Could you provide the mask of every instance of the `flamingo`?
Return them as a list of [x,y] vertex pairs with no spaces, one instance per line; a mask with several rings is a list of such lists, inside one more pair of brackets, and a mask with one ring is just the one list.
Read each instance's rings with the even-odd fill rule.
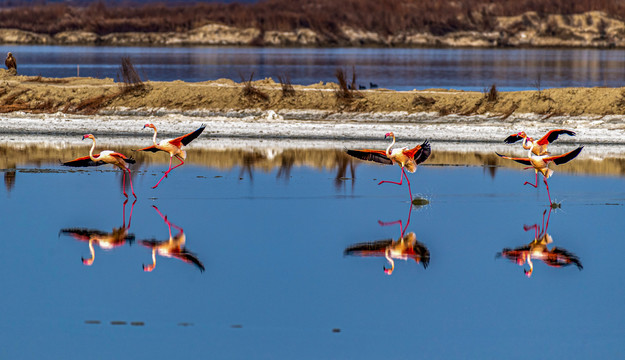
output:
[[[166,176],[174,169],[184,164],[184,159],[186,159],[186,151],[182,150],[182,146],[186,146],[193,140],[197,138],[204,130],[206,126],[203,123],[200,128],[190,133],[173,139],[163,140],[157,143],[156,141],[157,133],[157,129],[154,124],[149,123],[144,125],[143,129],[147,128],[151,128],[154,130],[153,141],[153,145],[137,150],[138,151],[147,151],[154,152],[163,151],[169,153],[170,157],[169,164],[169,168],[157,183],[151,188],[155,189]],[[172,158],[175,156],[181,163],[172,168]]]
[[[205,269],[204,265],[200,262],[196,255],[187,250],[185,246],[186,236],[182,228],[170,222],[167,217],[162,214],[157,207],[153,205],[154,208],[168,226],[169,230],[169,239],[164,241],[150,240],[145,240],[141,241],[141,245],[145,246],[152,249],[152,257],[153,263],[149,265],[143,265],[143,270],[147,272],[153,271],[156,265],[156,253],[165,257],[175,257],[187,263],[191,263],[196,265],[202,273]],[[172,226],[180,232],[176,236],[172,236],[171,229]]]
[[396,164],[400,166],[402,172],[401,177],[399,182],[387,181],[381,181],[377,184],[388,183],[402,185],[404,176],[407,179],[411,202],[412,200],[412,193],[410,187],[410,181],[405,173],[405,169],[412,173],[416,171],[417,165],[427,160],[431,153],[431,148],[427,139],[421,144],[411,149],[405,148],[391,150],[396,141],[395,135],[392,131],[385,134],[385,139],[392,136],[392,141],[385,151],[381,150],[362,149],[358,150],[346,150],[347,154],[360,159],[391,165]]
[[527,262],[530,268],[529,270],[524,269],[524,273],[528,278],[531,277],[534,268],[532,259],[536,259],[541,260],[551,267],[560,267],[567,266],[572,264],[576,265],[579,270],[583,269],[581,262],[576,255],[564,249],[555,247],[549,251],[547,245],[553,242],[552,237],[547,232],[551,211],[551,207],[545,225],[545,217],[546,209],[543,213],[543,222],[540,228],[537,223],[531,226],[524,225],[524,230],[527,231],[534,229],[535,233],[534,239],[527,245],[513,249],[508,248],[504,248],[501,253],[497,253],[496,257],[504,257],[522,266]]
[[77,167],[100,166],[98,165],[110,164],[115,166],[122,170],[123,174],[123,182],[122,186],[124,197],[129,198],[125,190],[125,185],[126,171],[128,172],[131,189],[133,195],[136,199],[137,197],[134,192],[132,181],[132,176],[128,164],[133,164],[136,162],[133,158],[129,158],[120,153],[109,150],[102,151],[98,154],[92,155],[96,145],[95,137],[91,134],[87,134],[83,136],[82,140],[87,139],[91,139],[93,143],[88,156],[81,157],[73,160],[62,163],[63,166]]
[[123,225],[119,228],[113,228],[112,232],[108,233],[99,230],[79,228],[75,228],[61,229],[60,234],[68,235],[80,241],[84,241],[88,242],[91,258],[81,258],[82,263],[87,266],[91,266],[95,259],[94,243],[103,249],[108,250],[124,245],[127,241],[130,245],[135,239],[135,235],[128,233],[131,223],[132,213],[136,200],[132,204],[127,227],[125,220],[125,209],[129,199],[126,199],[123,204]]
[[552,203],[549,191],[547,180],[553,173],[553,170],[548,167],[549,163],[553,162],[557,165],[566,163],[578,156],[584,146],[581,146],[576,149],[567,153],[555,156],[543,155],[536,155],[532,152],[532,148],[528,149],[528,158],[517,158],[506,156],[496,153],[499,156],[505,159],[509,159],[525,165],[531,165],[527,169],[533,167],[536,175],[535,185],[528,181],[524,182],[524,185],[529,184],[537,189],[538,185],[538,175],[539,171],[543,175],[543,179],[547,190],[550,206]]
[[[547,155],[551,154],[547,150],[547,146],[552,142],[558,139],[559,136],[563,134],[575,137],[576,133],[572,131],[563,129],[556,129],[548,132],[542,137],[536,141],[532,138],[527,136],[525,132],[522,131],[516,134],[513,134],[507,137],[504,141],[506,143],[511,144],[523,139],[522,145],[525,150],[531,150],[536,155]],[[531,142],[532,144],[531,146],[526,143]]]
[[415,233],[411,232],[407,234],[405,233],[410,221],[410,217],[412,209],[411,203],[407,222],[404,228],[401,220],[389,222],[377,221],[382,226],[386,226],[396,224],[400,224],[400,236],[397,240],[389,239],[372,242],[358,243],[347,247],[344,251],[344,255],[371,256],[384,256],[389,263],[390,267],[383,266],[384,273],[390,275],[393,273],[395,265],[394,259],[406,260],[409,258],[414,259],[416,263],[421,263],[425,270],[429,266],[430,254],[426,246],[418,241]]

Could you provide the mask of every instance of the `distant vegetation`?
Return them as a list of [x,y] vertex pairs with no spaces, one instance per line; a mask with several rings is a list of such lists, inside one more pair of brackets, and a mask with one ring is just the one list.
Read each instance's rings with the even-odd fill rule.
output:
[[17,0],[0,2],[5,5],[0,12],[0,23],[2,28],[14,28],[52,35],[62,31],[79,30],[92,32],[103,35],[115,32],[154,32],[185,31],[210,23],[218,23],[239,27],[254,27],[264,31],[276,30],[287,31],[299,28],[308,28],[337,41],[340,27],[346,26],[392,36],[407,31],[423,31],[438,35],[461,30],[490,31],[494,26],[494,17],[519,15],[527,11],[536,11],[540,16],[550,14],[576,14],[594,10],[604,11],[614,17],[625,18],[625,1],[618,0],[439,0],[269,0],[246,4],[232,3],[196,3],[184,5],[179,4],[118,2],[107,5],[103,2],[91,3],[87,5],[69,5],[65,3],[50,3],[42,5],[25,4]]

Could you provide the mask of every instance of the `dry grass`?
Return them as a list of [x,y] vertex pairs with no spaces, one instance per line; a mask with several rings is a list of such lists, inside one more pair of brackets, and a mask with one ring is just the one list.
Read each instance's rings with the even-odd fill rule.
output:
[[288,75],[278,75],[277,77],[280,83],[282,91],[282,97],[291,97],[295,95],[295,91],[290,78]]
[[245,98],[251,101],[258,101],[267,102],[270,98],[268,94],[255,87],[252,83],[254,72],[252,72],[247,80],[246,80],[242,74],[240,74],[241,80],[242,78],[243,87],[241,95]]
[[421,95],[418,95],[414,97],[412,101],[412,105],[415,107],[420,106],[429,107],[435,104],[436,102],[435,98],[430,97],[426,97]]
[[122,91],[124,93],[128,93],[132,92],[141,91],[145,89],[145,85],[129,57],[122,57],[120,69],[117,75],[118,77],[118,81],[121,85]]
[[338,88],[335,92],[335,96],[338,101],[345,103],[349,103],[358,98],[362,98],[362,94],[357,90],[356,79],[357,78],[355,69],[353,66],[352,71],[352,76],[351,83],[348,84],[346,78],[346,73],[343,69],[337,68],[335,73],[338,83]]
[[492,84],[492,85],[488,91],[485,91],[485,97],[487,102],[491,103],[495,103],[498,101],[499,95],[498,91],[495,84]]

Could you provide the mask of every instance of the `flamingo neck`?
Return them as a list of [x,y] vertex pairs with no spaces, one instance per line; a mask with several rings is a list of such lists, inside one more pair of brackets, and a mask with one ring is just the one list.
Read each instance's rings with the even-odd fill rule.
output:
[[530,267],[530,269],[525,271],[525,274],[528,278],[531,277],[533,270],[533,263],[531,259],[531,253],[528,253],[526,259],[527,262]]
[[153,248],[152,251],[152,256],[153,264],[145,266],[144,264],[143,269],[144,271],[149,272],[153,271],[156,265],[156,248]]
[[153,144],[155,145],[157,144],[156,139],[157,135],[157,131],[156,127],[153,127],[154,131],[153,140]]
[[391,275],[394,269],[394,261],[390,255],[390,248],[387,248],[385,251],[385,257],[390,264],[392,266],[389,268],[384,267],[384,271],[387,275]]
[[530,147],[527,143],[528,141],[528,137],[524,137],[522,145],[524,149],[529,150],[533,147],[531,145]]
[[392,135],[392,141],[391,143],[386,150],[387,157],[388,155],[389,157],[391,153],[391,149],[395,143],[396,140],[394,135]]
[[89,246],[91,257],[90,259],[82,259],[84,264],[88,266],[90,266],[93,264],[95,257],[95,253],[93,245],[93,241],[91,238],[89,241]]
[[99,161],[93,156],[93,152],[94,150],[96,145],[96,141],[95,138],[92,139],[93,143],[89,153],[90,159],[95,162],[95,161]]

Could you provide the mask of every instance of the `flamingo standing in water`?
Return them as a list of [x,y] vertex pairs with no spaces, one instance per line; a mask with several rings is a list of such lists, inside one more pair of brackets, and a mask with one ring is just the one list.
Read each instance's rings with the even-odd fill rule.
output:
[[401,170],[401,177],[399,182],[387,181],[381,181],[377,184],[388,183],[402,185],[404,176],[407,180],[411,202],[412,200],[412,194],[410,186],[410,181],[405,173],[405,169],[412,173],[416,171],[417,165],[427,160],[431,153],[431,148],[427,139],[422,144],[410,149],[406,147],[399,149],[392,149],[396,139],[393,132],[385,133],[385,139],[392,136],[392,141],[385,151],[381,150],[362,149],[358,150],[346,150],[347,154],[360,159],[391,165],[396,164],[400,166]]
[[87,134],[83,136],[82,140],[87,139],[91,139],[93,143],[88,156],[81,157],[73,160],[62,163],[63,166],[77,167],[100,166],[98,165],[110,164],[115,166],[122,170],[123,174],[123,180],[122,187],[124,196],[128,198],[128,196],[125,190],[125,185],[126,171],[128,172],[130,185],[133,196],[137,198],[134,192],[132,181],[132,176],[128,164],[133,164],[137,161],[120,153],[109,150],[102,151],[98,154],[92,155],[96,145],[95,137],[91,134]]
[[524,185],[529,184],[537,189],[538,183],[538,173],[540,172],[543,176],[544,183],[546,187],[550,205],[552,204],[549,191],[547,180],[553,173],[553,170],[548,167],[549,163],[552,162],[558,165],[566,163],[578,156],[584,146],[581,146],[576,149],[565,154],[553,156],[545,155],[535,155],[532,151],[532,146],[528,151],[528,158],[517,158],[506,156],[496,153],[499,156],[503,158],[512,160],[525,165],[529,165],[529,168],[534,168],[536,176],[534,185],[528,181],[524,182]]
[[[184,159],[186,159],[186,151],[182,150],[182,146],[186,146],[193,140],[197,138],[204,130],[206,126],[204,124],[196,130],[187,134],[173,139],[163,140],[156,142],[157,132],[155,125],[148,123],[142,128],[151,128],[154,130],[153,141],[153,145],[145,148],[139,149],[136,151],[147,151],[154,152],[163,151],[169,153],[170,157],[169,164],[169,168],[157,183],[151,188],[155,189],[166,176],[174,169],[184,164]],[[172,168],[172,158],[175,156],[181,163]]]
[[[162,214],[157,207],[153,205],[153,207],[158,213],[167,225],[169,229],[169,239],[164,241],[150,240],[145,240],[140,242],[142,245],[152,249],[152,257],[153,263],[149,265],[143,265],[143,270],[147,272],[153,271],[156,265],[156,254],[166,257],[173,257],[195,265],[203,272],[206,269],[197,256],[185,248],[186,236],[182,228],[170,222],[167,217]],[[180,232],[176,236],[172,236],[171,229],[172,226]]]
[[546,246],[554,241],[547,231],[551,211],[551,207],[545,224],[545,217],[546,209],[543,213],[543,222],[540,228],[537,223],[531,226],[524,225],[524,230],[528,231],[534,228],[535,232],[534,240],[527,245],[512,249],[508,248],[504,248],[501,253],[497,253],[496,257],[504,257],[520,265],[529,264],[530,270],[524,270],[524,274],[529,278],[533,272],[533,264],[532,259],[536,259],[541,260],[551,267],[560,267],[567,266],[572,264],[576,265],[579,270],[583,269],[581,262],[576,255],[562,248],[553,247],[550,251]]
[[[511,144],[523,139],[522,145],[525,150],[530,150],[537,156],[550,154],[547,150],[548,145],[552,142],[558,139],[559,135],[565,134],[570,136],[574,136],[577,134],[572,131],[563,129],[555,129],[548,132],[542,137],[536,141],[532,138],[527,136],[525,132],[520,132],[509,136],[503,141],[506,143]],[[531,146],[527,143],[529,142],[532,144]]]

